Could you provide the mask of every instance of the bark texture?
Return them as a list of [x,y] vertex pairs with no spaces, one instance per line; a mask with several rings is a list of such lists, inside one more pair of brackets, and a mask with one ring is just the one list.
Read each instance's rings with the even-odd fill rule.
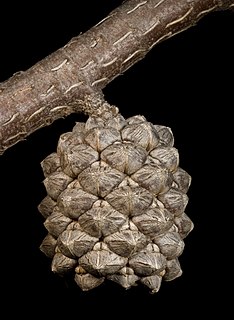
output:
[[192,26],[201,18],[210,12],[234,7],[234,0],[132,0],[128,0],[112,12],[95,26],[85,33],[71,40],[67,45],[53,53],[26,71],[17,73],[11,78],[0,85],[0,154],[10,147],[26,137],[34,131],[51,123],[58,118],[63,117],[73,112],[84,112],[90,115],[94,109],[98,107],[103,99],[102,90],[107,84],[142,58],[158,43]]

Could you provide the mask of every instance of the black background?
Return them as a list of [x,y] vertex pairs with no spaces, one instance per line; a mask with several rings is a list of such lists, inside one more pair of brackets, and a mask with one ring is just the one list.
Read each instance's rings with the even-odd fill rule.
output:
[[[190,173],[193,179],[188,195],[190,199],[186,211],[195,224],[195,228],[185,241],[186,245],[184,252],[180,259],[183,271],[183,276],[169,283],[164,282],[158,294],[152,296],[145,288],[140,286],[126,291],[113,283],[107,283],[89,293],[83,293],[76,285],[53,274],[50,270],[50,261],[37,249],[46,234],[42,218],[37,210],[37,206],[46,194],[42,182],[43,178],[40,163],[48,154],[54,151],[60,134],[70,130],[76,122],[87,119],[81,115],[72,115],[64,119],[58,120],[49,127],[38,130],[25,141],[13,146],[0,157],[0,204],[1,224],[0,247],[1,283],[0,290],[2,295],[1,310],[7,310],[7,319],[14,315],[32,318],[40,313],[45,317],[59,318],[66,314],[70,319],[111,317],[136,318],[141,315],[144,319],[178,317],[182,319],[192,316],[209,316],[212,312],[225,311],[219,300],[223,294],[221,284],[227,281],[225,274],[230,272],[222,250],[226,242],[223,236],[231,212],[225,208],[228,199],[226,182],[229,178],[233,164],[229,153],[232,147],[231,134],[231,108],[233,101],[234,13],[228,11],[209,14],[194,27],[158,45],[142,60],[107,86],[104,92],[107,100],[118,106],[125,118],[135,114],[143,114],[151,122],[171,127],[175,138],[175,145],[179,150],[181,167]],[[7,4],[1,8],[0,28],[1,32],[0,57],[0,81],[7,80],[14,72],[25,70],[55,50],[63,46],[74,36],[89,29],[122,2],[111,0],[81,0],[74,5],[70,0],[60,4],[43,4],[39,2]]]

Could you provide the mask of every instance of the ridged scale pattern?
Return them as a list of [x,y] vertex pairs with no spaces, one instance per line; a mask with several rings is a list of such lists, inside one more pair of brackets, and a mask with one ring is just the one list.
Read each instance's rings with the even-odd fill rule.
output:
[[126,289],[141,283],[149,288],[151,292],[158,292],[162,279],[169,281],[178,277],[182,273],[178,257],[182,254],[184,247],[184,239],[193,228],[193,223],[184,211],[188,202],[187,192],[191,181],[190,175],[179,166],[179,155],[177,149],[173,147],[174,139],[170,128],[164,126],[151,124],[144,117],[139,115],[126,119],[119,113],[117,108],[104,104],[84,123],[77,123],[72,131],[61,135],[56,152],[51,154],[43,160],[41,164],[45,177],[44,183],[47,194],[38,207],[45,220],[44,225],[48,232],[39,249],[52,259],[51,267],[53,272],[64,275],[68,272],[73,272],[75,281],[82,290],[87,291],[98,286],[106,279],[116,282]]

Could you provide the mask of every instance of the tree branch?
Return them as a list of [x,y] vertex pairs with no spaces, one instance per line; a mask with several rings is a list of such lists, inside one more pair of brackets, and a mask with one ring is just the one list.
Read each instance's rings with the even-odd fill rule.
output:
[[158,43],[194,25],[202,17],[215,10],[223,10],[234,6],[234,0],[150,0],[146,1],[136,0],[127,0],[120,7],[113,11],[99,23],[84,34],[72,39],[66,46],[58,50],[24,72],[18,73],[8,80],[0,84],[0,154],[13,145],[23,139],[36,130],[49,124],[58,118],[63,117],[73,112],[80,112],[91,113],[103,101],[102,89],[111,81],[141,59]]

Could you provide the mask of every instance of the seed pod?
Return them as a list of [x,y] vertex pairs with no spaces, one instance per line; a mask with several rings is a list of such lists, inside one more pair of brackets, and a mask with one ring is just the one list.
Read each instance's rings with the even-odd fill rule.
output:
[[184,213],[181,216],[177,217],[175,217],[175,223],[178,228],[178,232],[179,232],[181,238],[183,239],[193,230],[194,226],[194,225],[190,218]]
[[147,164],[137,171],[131,176],[132,179],[137,182],[143,187],[150,191],[154,194],[156,195],[161,194],[167,192],[170,188],[173,180],[172,179],[172,175],[167,169],[160,166],[156,164],[152,163],[153,164]]
[[124,231],[114,233],[104,239],[104,241],[112,251],[119,255],[126,257],[131,256],[129,255],[135,251],[138,251],[142,249],[146,246],[148,241],[147,240],[145,236],[141,232],[137,231],[127,230],[122,230]]
[[135,275],[133,270],[132,269],[128,267],[125,267],[120,270],[119,270],[117,274],[108,275],[107,278],[107,279],[115,282],[121,285],[123,288],[128,289],[133,286],[137,285],[136,283],[139,279],[139,277]]
[[126,125],[126,121],[124,117],[120,114],[119,113],[114,117],[109,117],[111,118],[106,121],[106,126],[114,128],[118,130],[120,130]]
[[68,257],[73,258],[79,257],[83,255],[92,249],[94,245],[100,239],[91,236],[86,233],[79,230],[66,230],[62,232],[58,238],[58,247],[61,252],[62,253]]
[[53,153],[48,156],[41,162],[41,166],[45,177],[46,177],[52,173],[58,170],[59,168],[61,171],[60,164],[60,159],[57,153]]
[[182,252],[184,244],[182,240],[191,231],[193,224],[184,212],[188,199],[185,194],[188,190],[192,178],[178,166],[179,160],[178,150],[173,147],[174,139],[170,128],[160,125],[154,126],[141,115],[133,116],[126,120],[118,112],[117,108],[105,103],[95,96],[96,102],[86,123],[76,123],[72,131],[61,136],[57,148],[57,153],[53,153],[41,162],[45,177],[45,184],[48,194],[38,207],[45,220],[44,224],[49,233],[42,242],[41,249],[48,257],[53,257],[52,270],[61,274],[70,270],[74,275],[75,281],[82,290],[86,291],[97,287],[106,279],[116,282],[126,289],[141,283],[148,287],[152,293],[159,291],[162,278],[170,280],[178,276],[181,272],[177,258]]
[[145,212],[149,207],[152,204],[153,198],[152,194],[145,189],[139,186],[130,179],[128,181],[124,180],[119,186],[119,187],[114,190],[105,197],[105,199],[113,207],[118,211],[128,216],[134,216],[139,215]]
[[156,275],[153,275],[141,278],[141,280],[140,281],[151,290],[151,293],[157,293],[159,290],[161,286],[162,278],[161,276],[154,274]]
[[43,241],[42,242],[40,246],[40,250],[48,257],[52,259],[55,253],[55,250],[57,242],[57,241],[51,234],[47,234]]
[[114,253],[107,249],[101,247],[101,248],[96,250],[90,251],[84,255],[79,259],[79,263],[81,267],[85,269],[88,273],[90,273],[95,276],[105,276],[111,274],[113,274],[117,272],[126,265],[128,259],[120,256]]
[[182,275],[182,272],[179,261],[177,258],[172,260],[167,261],[166,272],[164,276],[164,280],[169,281],[173,280]]
[[75,281],[80,288],[84,291],[88,291],[97,287],[103,283],[105,278],[103,277],[99,278],[95,277],[92,275],[88,273],[82,274],[75,273]]
[[161,164],[167,168],[170,172],[174,172],[177,168],[179,163],[179,154],[177,149],[173,147],[171,147],[162,146],[154,149],[150,152],[150,155],[155,163]]
[[191,182],[191,177],[186,171],[179,167],[173,175],[173,179],[175,183],[176,188],[182,192],[187,193],[188,190],[190,186]]
[[112,128],[92,128],[86,133],[85,140],[87,144],[88,144],[94,149],[99,152],[100,152],[106,148],[110,145],[117,141],[121,141],[121,138],[119,130]]
[[106,122],[106,126],[109,127],[116,128],[114,129],[121,130],[126,124],[126,122],[123,116],[119,114],[118,115],[112,118],[111,118],[107,121]]
[[169,260],[174,259],[180,255],[182,254],[184,247],[184,243],[177,232],[167,232],[165,235],[154,238],[154,242],[157,244],[160,249],[161,253]]
[[155,129],[156,129],[159,136],[159,144],[161,145],[170,146],[168,147],[173,147],[174,143],[174,138],[172,132],[172,130],[168,127],[160,125],[154,125]]
[[53,200],[57,200],[57,199],[59,195],[68,185],[72,180],[71,177],[70,177],[61,171],[62,172],[58,171],[60,172],[55,172],[48,176],[43,182],[46,189],[47,193]]
[[147,121],[145,117],[141,115],[136,115],[131,117],[127,119],[126,120],[127,124],[131,125],[132,124],[138,124],[143,123]]
[[151,275],[155,273],[158,274],[164,270],[166,266],[166,259],[161,253],[153,251],[153,250],[150,251],[148,246],[143,250],[137,253],[133,254],[129,261],[129,265],[134,271],[137,275],[142,276],[147,276]]
[[72,220],[69,218],[65,216],[59,211],[58,207],[55,207],[52,214],[45,220],[44,225],[48,232],[56,238],[58,237],[60,233],[64,231],[68,225]]
[[79,181],[81,185],[84,190],[102,198],[106,196],[110,192],[119,184],[121,183],[125,176],[125,175],[117,170],[112,168],[106,164],[102,161],[96,162],[82,172],[79,176]]
[[136,171],[141,168],[144,163],[145,162],[147,157],[147,153],[146,150],[139,146],[137,146],[131,143],[115,143],[106,148],[101,154],[101,159],[105,161],[107,163],[112,167],[116,169],[129,175],[133,174]]
[[170,229],[173,224],[173,217],[171,213],[168,210],[160,208],[154,208],[152,207],[145,212],[147,213],[137,216],[133,217],[132,221],[138,228],[138,229],[146,235],[151,237],[155,237],[155,236],[165,232]]
[[68,132],[63,134],[62,134],[59,139],[57,147],[57,152],[60,157],[66,150],[75,146],[83,143],[84,137],[84,133],[78,133],[77,131],[75,135],[73,132]]
[[188,201],[188,196],[182,192],[173,188],[171,188],[168,192],[158,196],[158,198],[164,205],[168,210],[176,216],[180,216],[184,211],[187,205]]
[[102,127],[111,127],[120,130],[126,125],[126,121],[122,115],[118,113],[118,108],[114,107],[109,108],[111,107],[110,106],[106,107],[104,102],[104,104],[94,111],[96,111],[94,115],[94,112],[88,119],[85,125],[85,130],[87,131],[93,128],[97,127],[101,128]]
[[101,128],[105,126],[105,121],[99,117],[91,116],[90,116],[85,124],[85,132],[86,132],[94,128]]
[[64,172],[68,175],[73,178],[77,177],[79,173],[90,165],[94,162],[98,160],[99,156],[98,152],[86,144],[80,144],[66,149],[63,153],[61,157],[61,165],[63,169]]
[[159,138],[158,134],[156,130],[152,124],[148,122],[144,122],[140,123],[134,123],[126,125],[122,130],[122,139],[125,141],[129,141],[135,143],[140,146],[144,148],[148,151],[152,150],[153,149],[157,146],[159,142]]
[[62,275],[66,273],[72,271],[70,270],[74,269],[77,264],[77,260],[66,257],[66,256],[59,252],[58,252],[54,255],[51,266],[53,272]]
[[120,227],[125,223],[127,218],[123,215],[117,211],[112,208],[106,201],[97,201],[92,208],[82,215],[80,216],[78,221],[81,226],[85,232],[89,233],[91,236],[99,238],[103,236],[106,236],[112,233],[119,231]]
[[[82,136],[82,138],[84,137],[85,127],[85,123],[81,122],[77,122],[73,128],[72,131],[72,133],[75,133],[75,136],[81,138]],[[83,139],[82,140],[81,144],[82,142],[83,144]]]
[[76,219],[82,214],[92,207],[93,203],[99,199],[95,196],[80,189],[75,188],[73,189],[68,188],[62,192],[58,198],[58,206],[61,211],[65,215],[71,218],[72,219]]
[[38,206],[38,210],[44,218],[46,218],[52,213],[55,206],[56,206],[56,202],[51,198],[52,197],[46,196],[41,202]]

